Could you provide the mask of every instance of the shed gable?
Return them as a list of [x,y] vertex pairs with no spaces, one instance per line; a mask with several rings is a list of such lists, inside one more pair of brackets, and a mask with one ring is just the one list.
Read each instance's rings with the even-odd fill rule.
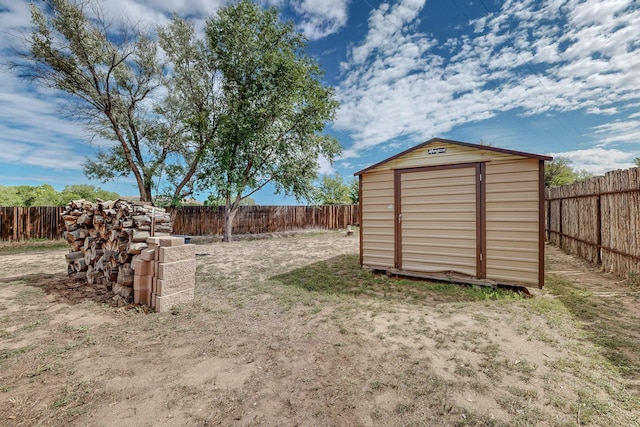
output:
[[465,146],[443,142],[435,141],[428,145],[409,152],[396,158],[391,159],[368,171],[377,171],[403,169],[419,167],[437,166],[447,164],[459,164],[484,162],[500,160],[519,159],[524,159],[524,157]]

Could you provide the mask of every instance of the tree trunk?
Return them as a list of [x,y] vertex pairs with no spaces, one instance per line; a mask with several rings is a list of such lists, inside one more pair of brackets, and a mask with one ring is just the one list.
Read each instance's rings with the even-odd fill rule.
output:
[[223,242],[231,242],[233,225],[233,221],[238,210],[239,206],[239,201],[240,197],[237,197],[235,201],[232,204],[230,195],[227,195],[226,199],[225,210],[225,225],[224,229]]
[[228,205],[225,209],[225,225],[224,229],[223,242],[231,242],[232,234],[233,221],[237,212],[237,207],[235,210]]
[[140,196],[140,200],[141,202],[145,202],[152,203],[152,195],[151,180],[149,177],[145,176],[141,186],[139,186]]

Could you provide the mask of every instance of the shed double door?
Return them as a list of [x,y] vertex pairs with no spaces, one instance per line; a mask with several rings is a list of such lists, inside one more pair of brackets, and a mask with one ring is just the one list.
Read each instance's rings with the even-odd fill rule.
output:
[[454,272],[484,279],[483,242],[483,232],[482,173],[485,166],[481,163],[439,166],[400,170],[395,171],[396,193],[396,244],[395,257],[396,268],[407,271],[434,273]]

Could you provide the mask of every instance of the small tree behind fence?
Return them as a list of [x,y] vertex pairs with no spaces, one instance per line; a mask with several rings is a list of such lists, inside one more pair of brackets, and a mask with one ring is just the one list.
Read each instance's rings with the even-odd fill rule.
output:
[[[345,228],[349,225],[359,224],[359,205],[332,205],[323,206],[241,206],[234,222],[234,234],[278,232],[312,228],[331,230]],[[64,207],[0,207],[0,241],[18,241],[32,239],[54,239],[62,237],[63,223],[60,215]],[[193,207],[167,208],[172,217],[174,234],[197,236],[222,234],[224,223],[224,208],[195,206]]]
[[548,189],[546,195],[547,227],[547,237],[550,243],[557,245],[566,251],[592,263],[601,265],[603,270],[624,277],[640,273],[640,168],[608,172],[603,176],[592,178],[583,182]]

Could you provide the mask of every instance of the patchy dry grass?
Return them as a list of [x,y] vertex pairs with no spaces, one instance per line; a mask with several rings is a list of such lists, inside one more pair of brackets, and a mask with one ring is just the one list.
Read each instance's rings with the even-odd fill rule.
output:
[[624,294],[617,296],[604,298],[574,282],[562,278],[552,274],[548,279],[547,285],[558,299],[570,312],[586,333],[588,339],[596,345],[607,359],[623,376],[640,381],[640,330],[638,326],[640,322],[640,318],[632,313],[621,316],[621,309],[620,298],[624,298]]
[[487,287],[475,286],[454,285],[446,283],[394,278],[381,274],[376,274],[363,270],[359,266],[359,257],[355,254],[348,254],[339,256],[318,262],[289,272],[285,274],[272,277],[272,279],[286,285],[298,287],[310,292],[318,293],[367,297],[398,301],[424,303],[469,301],[498,300],[510,299],[515,300],[521,299],[521,295],[515,292]]
[[68,242],[63,239],[56,239],[52,240],[48,239],[29,239],[17,242],[8,242],[0,241],[0,254],[15,254],[36,251],[53,249],[68,248],[69,246]]
[[[638,340],[631,327],[637,319],[632,310],[615,311],[616,304],[638,303],[630,293],[606,301],[557,272],[550,271],[545,290],[528,299],[506,291],[396,279],[363,271],[358,267],[357,240],[334,233],[250,241],[199,244],[196,301],[163,314],[118,310],[61,288],[56,278],[27,274],[22,278],[0,279],[0,425],[119,425],[123,426],[286,425],[324,426],[328,425],[559,426],[637,426],[640,401],[636,385]],[[0,255],[0,265],[16,265],[26,253]],[[565,258],[551,269],[567,270]]]

